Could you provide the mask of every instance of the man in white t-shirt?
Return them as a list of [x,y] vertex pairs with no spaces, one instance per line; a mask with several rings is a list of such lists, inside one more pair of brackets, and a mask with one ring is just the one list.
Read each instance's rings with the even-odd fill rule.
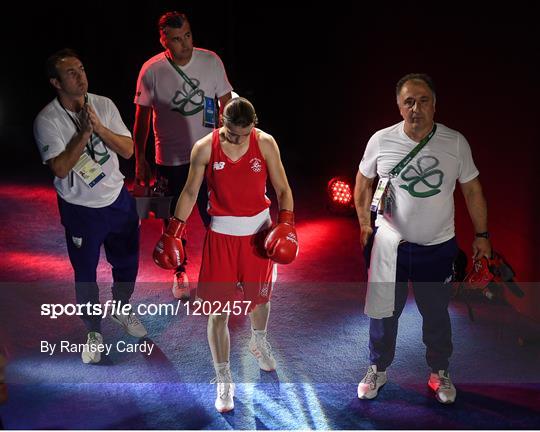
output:
[[[462,134],[434,121],[436,95],[431,78],[424,74],[408,74],[399,81],[396,88],[397,104],[404,121],[375,133],[368,142],[356,179],[355,200],[361,231],[361,246],[370,254],[368,285],[365,312],[370,318],[370,367],[358,387],[358,398],[373,399],[387,380],[387,369],[393,361],[395,350],[399,317],[405,304],[408,292],[408,283],[412,282],[416,302],[423,319],[423,340],[426,346],[426,359],[431,371],[428,384],[441,403],[453,403],[457,393],[448,373],[449,359],[452,352],[451,329],[448,307],[454,259],[457,251],[454,228],[454,208],[453,195],[456,181],[459,181],[476,234],[473,244],[473,259],[491,256],[491,246],[487,229],[487,207],[468,142]],[[375,233],[372,227],[370,210],[378,212]],[[377,175],[380,179],[375,195],[372,190],[373,180]]]
[[[82,63],[75,51],[64,49],[48,57],[47,71],[50,82],[58,96],[41,110],[34,121],[34,134],[43,162],[47,164],[55,175],[54,184],[57,194],[61,221],[64,226],[68,252],[75,276],[77,303],[81,305],[99,305],[99,288],[96,282],[96,272],[102,244],[112,268],[113,281],[112,294],[117,306],[128,305],[133,292],[139,264],[139,221],[134,200],[124,186],[124,177],[120,171],[117,154],[127,159],[133,154],[133,141],[114,103],[106,97],[88,93],[88,80]],[[82,354],[83,363],[96,363],[100,362],[103,343],[101,332],[101,315],[90,313],[97,310],[84,308],[82,318],[88,330],[87,344]],[[124,308],[121,312],[117,307],[110,315],[112,320],[119,324],[132,336],[143,337],[148,333],[136,317]]]
[[[166,12],[159,20],[160,41],[165,50],[148,60],[143,66],[139,74],[134,102],[137,106],[134,129],[134,138],[136,150],[136,182],[148,184],[151,175],[149,163],[146,159],[146,146],[152,117],[156,151],[157,177],[166,179],[170,194],[174,196],[170,209],[173,214],[181,191],[187,179],[191,150],[195,142],[210,133],[218,124],[219,112],[230,98],[232,89],[220,58],[214,52],[194,47],[190,25],[185,15],[177,12]],[[184,264],[175,270],[173,286],[173,296],[184,299],[189,298],[189,288]],[[210,224],[210,218],[206,210],[208,199],[205,183],[202,185],[198,199],[199,212],[206,227]]]

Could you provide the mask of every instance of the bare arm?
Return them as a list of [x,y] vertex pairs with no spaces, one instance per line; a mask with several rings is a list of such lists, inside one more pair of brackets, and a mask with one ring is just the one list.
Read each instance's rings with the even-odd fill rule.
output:
[[259,136],[259,142],[261,151],[266,162],[270,180],[276,193],[279,209],[294,211],[294,203],[291,189],[288,183],[287,177],[281,160],[278,146],[275,140],[271,135],[261,132]]
[[136,110],[133,134],[135,147],[136,169],[136,180],[140,181],[144,181],[145,184],[148,184],[150,179],[150,167],[146,159],[146,148],[150,127],[151,116],[153,111],[151,107],[136,105]]
[[374,179],[365,177],[359,170],[356,177],[354,192],[354,200],[360,227],[361,231],[360,236],[360,242],[362,247],[365,247],[369,238],[373,232],[371,225],[371,217],[370,206],[373,195],[372,187]]
[[[487,205],[479,179],[476,176],[476,178],[468,182],[460,184],[464,196],[468,211],[476,233],[484,232],[488,231],[487,222]],[[492,249],[489,239],[481,238],[475,238],[473,245],[473,259],[477,260],[484,256],[487,258],[491,258]]]
[[56,177],[65,178],[77,162],[84,151],[87,144],[93,132],[93,128],[87,112],[81,117],[80,128],[73,136],[62,153],[46,161],[48,165]]
[[67,145],[64,151],[57,156],[48,160],[47,163],[55,176],[61,178],[65,178],[77,162],[84,151],[86,145],[90,138],[92,132],[91,128],[86,130],[82,130],[74,134],[72,138]]
[[226,93],[226,94],[219,98],[219,126],[222,126],[223,120],[222,122],[223,116],[223,112],[226,104],[231,98],[232,100],[232,96],[231,92]]
[[92,106],[86,103],[85,108],[87,110],[88,116],[93,128],[93,131],[101,138],[105,145],[125,159],[129,159],[133,154],[133,141],[131,137],[117,134],[113,132],[103,125]]
[[204,177],[206,167],[210,161],[211,149],[211,144],[212,134],[210,134],[195,143],[191,153],[190,166],[187,180],[178,200],[174,215],[177,218],[183,221],[187,221],[187,219],[191,213],[197,199],[198,193]]

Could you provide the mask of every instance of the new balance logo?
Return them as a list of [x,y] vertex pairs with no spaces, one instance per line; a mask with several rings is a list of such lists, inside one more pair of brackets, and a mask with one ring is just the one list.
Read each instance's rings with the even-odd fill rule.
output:
[[214,162],[213,166],[213,170],[220,170],[224,169],[225,165],[225,162]]

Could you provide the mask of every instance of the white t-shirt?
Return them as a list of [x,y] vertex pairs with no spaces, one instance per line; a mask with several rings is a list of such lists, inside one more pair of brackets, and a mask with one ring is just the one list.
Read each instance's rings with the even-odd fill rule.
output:
[[143,65],[139,74],[134,102],[139,105],[153,108],[153,125],[156,149],[156,162],[161,165],[176,166],[189,163],[191,150],[195,142],[210,133],[213,128],[203,127],[204,97],[221,97],[233,90],[228,80],[224,67],[219,57],[213,52],[194,47],[192,57],[189,63],[184,66],[178,66],[189,78],[197,88],[196,90],[188,83],[170,63],[163,52],[151,58]]
[[[64,179],[54,177],[54,185],[59,196],[66,201],[73,204],[96,208],[106,207],[114,202],[122,189],[124,177],[120,171],[117,154],[103,143],[95,133],[92,137],[96,160],[104,159],[107,155],[111,156],[100,166],[106,176],[91,188],[72,170]],[[67,114],[56,97],[39,113],[34,122],[34,135],[43,163],[62,153],[77,130],[72,120],[68,117],[68,113],[74,120],[78,122],[78,114],[68,110]],[[132,137],[123,121],[117,108],[109,98],[88,93],[88,102],[94,109],[102,124],[116,134]]]
[[[391,217],[387,214],[379,215],[377,219],[384,217],[401,235],[404,240],[421,245],[435,245],[451,239],[455,235],[454,222],[454,206],[453,195],[456,180],[465,183],[477,177],[479,173],[473,161],[469,144],[462,134],[438,123],[436,133],[424,147],[402,171],[391,181],[395,197],[395,202]],[[404,121],[376,132],[370,139],[359,167],[360,172],[366,177],[373,178],[377,175],[382,178],[388,177],[389,173],[417,144],[404,133]]]

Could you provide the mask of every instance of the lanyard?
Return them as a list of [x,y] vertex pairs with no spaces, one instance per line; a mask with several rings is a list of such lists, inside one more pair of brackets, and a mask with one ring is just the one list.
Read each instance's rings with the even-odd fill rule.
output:
[[165,56],[169,62],[172,66],[178,73],[191,87],[195,92],[198,88],[191,80],[181,69],[168,55]]
[[390,177],[396,177],[406,165],[410,162],[435,134],[437,127],[436,122],[434,125],[430,133],[426,137],[422,139],[418,145],[414,147],[412,151],[391,170],[389,174]]

